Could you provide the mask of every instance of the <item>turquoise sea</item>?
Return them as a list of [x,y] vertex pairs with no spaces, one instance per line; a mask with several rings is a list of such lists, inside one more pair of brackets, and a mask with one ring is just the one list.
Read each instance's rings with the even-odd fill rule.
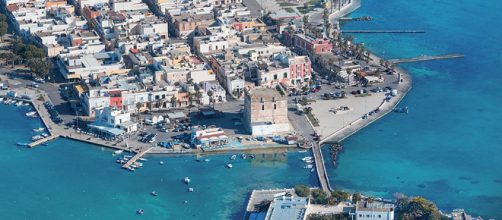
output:
[[[411,35],[356,35],[357,39],[377,54],[387,58],[410,57],[426,54],[463,53],[467,58],[456,60],[449,60],[403,65],[413,76],[413,88],[402,104],[410,107],[409,115],[391,114],[343,142],[345,148],[335,169],[331,164],[328,171],[334,187],[390,198],[397,192],[409,195],[421,195],[436,202],[445,211],[462,207],[471,213],[502,219],[502,161],[498,158],[502,155],[501,106],[502,29],[499,13],[502,9],[502,3],[494,0],[479,1],[471,0],[424,0],[420,1],[394,0],[363,0],[362,6],[353,16],[370,15],[376,20],[369,22],[356,22],[344,25],[345,29],[424,29],[427,34]],[[32,129],[40,126],[40,122],[23,116],[27,109],[0,105],[0,208],[0,219],[240,219],[243,207],[251,188],[290,187],[298,183],[318,185],[316,177],[304,168],[299,159],[307,154],[292,152],[285,158],[279,155],[268,155],[266,160],[235,160],[233,169],[227,169],[228,155],[210,156],[211,162],[195,162],[194,157],[154,157],[145,162],[145,168],[133,173],[120,169],[110,150],[64,139],[55,140],[48,145],[32,149],[15,146],[16,142],[28,140],[33,134]],[[180,181],[186,176],[191,177],[195,192],[188,194],[186,185]],[[144,216],[136,216],[135,211],[142,208],[145,212]],[[158,197],[149,196],[150,191],[158,191]]]
[[[244,205],[251,190],[255,188],[273,188],[292,187],[296,183],[317,185],[317,177],[307,169],[303,169],[303,163],[299,160],[310,153],[291,152],[284,157],[282,153],[266,155],[257,154],[254,160],[239,158],[232,162],[233,168],[229,169],[224,166],[230,161],[229,155],[209,156],[210,162],[196,162],[193,156],[173,157],[157,156],[148,158],[143,168],[133,173],[123,169],[116,163],[111,151],[91,145],[59,138],[48,145],[31,149],[15,146],[18,141],[28,141],[34,133],[32,129],[41,126],[39,121],[25,117],[26,107],[7,106],[0,104],[0,179],[0,219],[52,219],[237,219],[241,219]],[[181,181],[187,175],[192,181],[188,186]],[[145,214],[138,217],[135,212],[139,209],[145,209]],[[159,195],[155,198],[149,194],[155,190]],[[187,193],[188,187],[193,187],[195,192]],[[159,161],[164,161],[164,165],[160,165]]]
[[375,19],[370,22],[355,22],[344,24],[344,29],[416,29],[425,30],[426,34],[360,34],[355,36],[357,41],[362,42],[375,53],[386,58],[399,58],[454,53],[466,54],[464,59],[437,61],[402,65],[413,76],[413,88],[401,105],[410,107],[410,115],[391,114],[344,141],[344,151],[339,158],[338,167],[329,169],[332,186],[391,198],[396,191],[408,195],[421,195],[436,202],[442,210],[449,211],[454,208],[465,208],[468,212],[488,217],[502,218],[502,113],[502,75],[500,70],[502,66],[502,21],[500,17],[502,2],[494,0],[424,0],[420,1],[398,0],[363,0],[361,8],[350,16],[370,15]]

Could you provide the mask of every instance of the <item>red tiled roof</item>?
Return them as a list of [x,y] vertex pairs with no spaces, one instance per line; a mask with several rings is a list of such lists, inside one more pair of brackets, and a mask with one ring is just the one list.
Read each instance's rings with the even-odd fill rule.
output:
[[19,9],[17,5],[15,4],[11,4],[7,5],[7,10],[10,12],[17,11]]

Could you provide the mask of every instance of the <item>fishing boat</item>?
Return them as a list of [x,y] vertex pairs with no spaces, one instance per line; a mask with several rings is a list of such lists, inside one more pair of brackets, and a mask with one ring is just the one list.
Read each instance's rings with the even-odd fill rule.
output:
[[229,158],[232,160],[235,160],[237,156],[238,155],[233,155]]
[[190,182],[190,181],[189,177],[185,177],[183,181],[185,182],[183,183],[189,184]]
[[153,191],[150,193],[152,196],[157,196],[158,195],[157,192]]
[[232,168],[233,166],[233,165],[229,163],[225,166],[228,168]]

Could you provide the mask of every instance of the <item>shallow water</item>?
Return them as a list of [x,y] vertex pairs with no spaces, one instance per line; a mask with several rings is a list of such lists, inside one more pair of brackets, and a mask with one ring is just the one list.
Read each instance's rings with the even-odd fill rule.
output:
[[[256,159],[238,159],[232,162],[233,168],[229,169],[224,166],[230,161],[229,155],[209,156],[210,162],[196,162],[193,156],[176,157],[154,156],[145,161],[143,168],[133,173],[122,169],[116,163],[111,151],[91,145],[59,138],[48,145],[31,149],[15,146],[15,142],[26,141],[34,134],[32,129],[41,126],[37,119],[28,119],[24,115],[28,108],[19,108],[0,104],[0,162],[2,181],[0,181],[0,208],[0,219],[134,219],[138,217],[135,213],[137,209],[145,209],[142,219],[240,219],[243,213],[243,207],[251,189],[291,187],[298,183],[317,185],[316,175],[304,168],[300,159],[308,154],[292,152],[283,157],[282,153],[267,155],[256,155]],[[192,180],[189,186],[181,182],[186,175]],[[155,190],[159,195],[155,198],[149,194]],[[188,187],[193,187],[195,192],[187,192]],[[164,161],[164,165],[160,165],[159,161]]]
[[386,58],[405,58],[418,56],[422,54],[431,55],[454,53],[461,53],[467,56],[463,59],[435,61],[402,65],[413,76],[413,89],[400,105],[410,107],[410,115],[391,114],[344,141],[345,151],[341,154],[337,168],[330,166],[329,172],[333,186],[354,191],[360,191],[379,196],[391,198],[395,192],[411,195],[421,195],[436,202],[441,209],[449,211],[454,208],[465,208],[468,212],[488,217],[502,218],[502,164],[499,158],[502,153],[501,116],[502,100],[501,90],[502,76],[499,70],[502,65],[502,28],[498,14],[502,9],[502,3],[498,1],[450,0],[428,0],[422,1],[390,0],[384,1],[364,0],[361,8],[350,16],[370,15],[375,19],[371,22],[354,22],[343,25],[344,29],[424,29],[427,34],[356,34],[356,40],[362,42],[375,53]]

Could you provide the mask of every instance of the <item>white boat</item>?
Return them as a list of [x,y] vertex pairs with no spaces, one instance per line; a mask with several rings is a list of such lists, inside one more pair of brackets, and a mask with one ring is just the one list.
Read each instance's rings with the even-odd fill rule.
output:
[[238,155],[233,155],[229,158],[232,160],[235,160],[237,156]]
[[207,158],[203,160],[206,162],[210,162],[210,160],[211,159]]
[[306,150],[301,150],[297,152],[301,153],[306,153],[308,151]]
[[300,160],[304,161],[308,161],[314,159],[311,157],[305,157]]
[[41,136],[45,138],[45,137],[49,137],[50,135],[46,133],[42,133]]
[[41,128],[36,128],[32,130],[35,132],[41,132],[45,130],[45,128],[39,127]]
[[246,154],[241,154],[241,158],[244,159],[246,159],[247,155],[246,157]]
[[225,166],[228,168],[232,168],[233,166],[233,165],[229,163]]
[[188,192],[193,192],[195,190],[192,188],[188,188]]
[[159,164],[162,165],[165,163],[162,161],[160,161]]
[[23,105],[23,101],[19,101],[15,103],[16,106],[20,106]]
[[152,191],[151,194],[153,196],[157,196],[158,194],[154,191]]
[[190,182],[190,181],[189,177],[185,177],[183,181],[185,182],[183,183],[189,184]]
[[118,150],[114,151],[114,154],[120,154],[124,152],[124,150]]
[[315,168],[312,168],[310,172],[314,172],[315,170]]
[[38,112],[32,111],[25,114],[27,117],[34,117],[38,114],[36,113]]
[[303,167],[306,169],[312,169],[313,167],[313,165],[311,164],[309,164]]
[[19,142],[17,143],[16,144],[16,145],[21,146],[27,146],[30,144],[23,142]]
[[130,166],[130,167],[127,168],[128,170],[132,172],[135,171],[135,168],[134,168]]
[[147,161],[147,159],[146,158],[142,158],[142,157],[138,159],[141,161]]
[[43,139],[43,137],[39,135],[34,136],[32,137],[32,141],[36,141],[42,139]]

